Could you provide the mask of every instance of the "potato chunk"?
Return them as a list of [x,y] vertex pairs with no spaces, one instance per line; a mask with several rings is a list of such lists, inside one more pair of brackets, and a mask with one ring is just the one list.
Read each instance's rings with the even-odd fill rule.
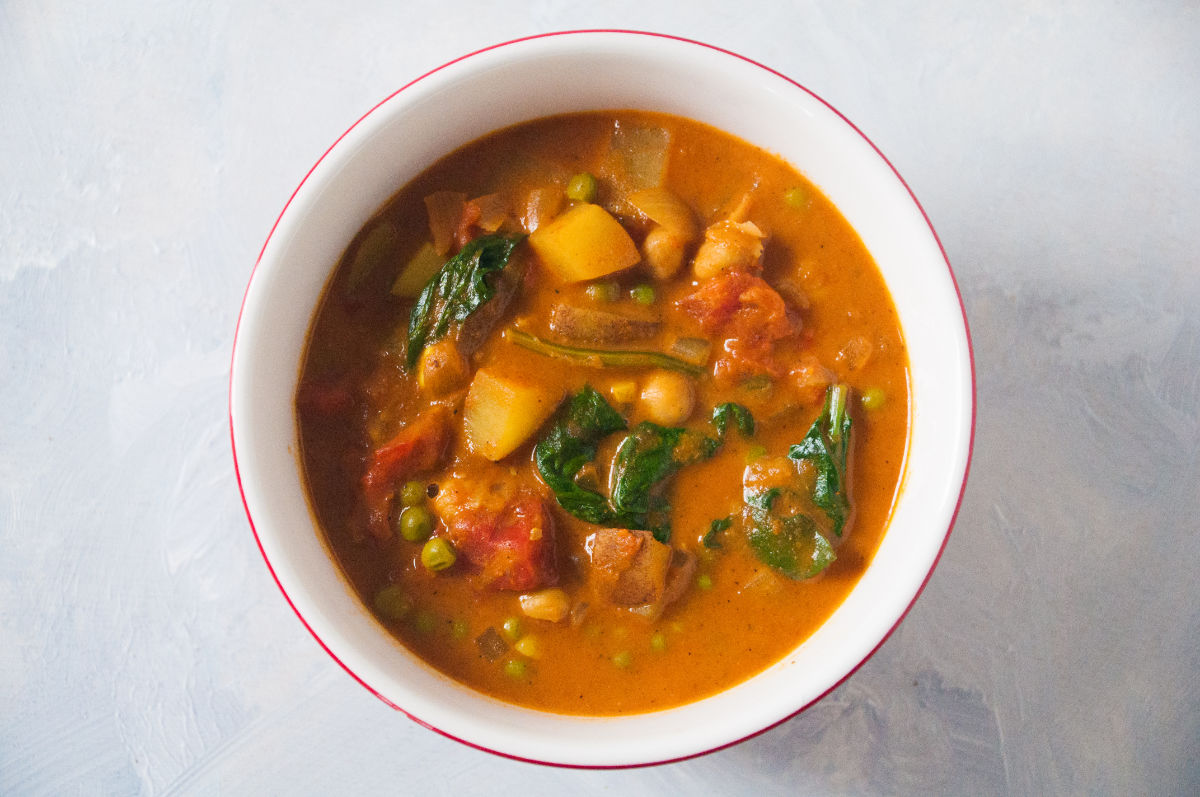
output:
[[636,245],[619,222],[598,204],[580,204],[557,217],[548,224],[538,227],[528,238],[530,245],[546,268],[564,282],[576,282],[598,278],[624,269],[636,264],[641,259]]
[[475,375],[469,388],[464,407],[464,429],[470,449],[492,461],[499,461],[514,450],[536,431],[555,409],[561,396],[560,391],[541,385],[497,374],[482,368]]

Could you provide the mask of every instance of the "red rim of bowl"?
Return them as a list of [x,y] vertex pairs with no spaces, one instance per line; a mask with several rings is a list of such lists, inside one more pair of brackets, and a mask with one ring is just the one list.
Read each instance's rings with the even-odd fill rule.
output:
[[[961,292],[943,245],[923,207],[905,180],[887,157],[857,126],[821,97],[781,72],[735,52],[713,45],[683,37],[654,32],[619,29],[581,29],[538,34],[507,41],[476,50],[449,61],[421,75],[390,94],[365,113],[340,135],[314,163],[294,190],[273,224],[255,262],[239,312],[232,350],[228,410],[234,470],[247,518],[261,555],[273,579],[296,616],[325,652],[360,685],[384,703],[423,727],[469,747],[515,761],[573,769],[627,769],[663,765],[711,754],[754,738],[792,719],[834,691],[868,661],[890,637],[914,606],[936,569],[958,516],[969,477],[975,435],[977,406],[974,352]],[[826,107],[866,142],[901,183],[924,220],[938,248],[957,296],[966,338],[970,383],[970,427],[962,483],[953,513],[938,551],[924,579],[911,600],[893,625],[865,657],[827,690],[795,711],[755,732],[718,746],[687,755],[655,761],[630,764],[594,765],[544,761],[495,750],[455,736],[423,720],[394,703],[366,682],[333,652],[311,627],[293,603],[266,554],[245,497],[233,428],[232,393],[232,363],[235,358],[246,298],[264,252],[292,201],[316,168],[350,132],[380,107],[405,90],[443,69],[482,53],[532,40],[577,34],[616,34],[655,37],[707,48],[741,60],[764,70],[798,88]]]

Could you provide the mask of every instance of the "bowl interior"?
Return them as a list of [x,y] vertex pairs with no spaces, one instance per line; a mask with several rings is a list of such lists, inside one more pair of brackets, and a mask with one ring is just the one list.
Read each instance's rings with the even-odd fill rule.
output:
[[[925,216],[891,166],[851,124],[806,90],[764,67],[704,45],[644,34],[597,32],[552,35],[487,49],[435,71],[390,97],[347,132],[321,160],[294,194],[267,242],[246,294],[234,352],[230,408],[236,462],[246,507],[265,557],[290,603],[325,648],[368,688],[428,726],[482,748],[541,762],[598,766],[646,763],[692,755],[739,740],[785,718],[823,695],[869,656],[906,611],[931,571],[951,525],[965,477],[973,413],[973,390],[969,348],[961,305],[945,258]],[[909,349],[914,410],[903,487],[884,541],[856,589],[814,636],[761,675],[711,698],[668,711],[617,718],[560,717],[500,703],[456,684],[410,654],[371,618],[334,565],[310,513],[298,466],[298,442],[293,400],[309,323],[332,267],[362,223],[398,189],[437,158],[493,130],[546,115],[581,109],[652,109],[707,122],[784,157],[826,193],[860,234],[891,289]]]

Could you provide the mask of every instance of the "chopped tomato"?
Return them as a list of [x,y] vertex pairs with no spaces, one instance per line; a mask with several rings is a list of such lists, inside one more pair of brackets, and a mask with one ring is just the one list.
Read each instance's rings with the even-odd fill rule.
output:
[[387,539],[392,533],[389,516],[397,485],[437,465],[442,456],[449,438],[449,418],[446,409],[435,405],[401,430],[394,438],[374,451],[361,483],[368,514],[368,529],[377,539]]
[[723,352],[714,365],[714,374],[718,379],[735,381],[756,374],[781,375],[782,369],[773,356],[775,342],[798,333],[798,325],[789,314],[787,306],[780,294],[761,278],[746,273],[730,273],[715,277],[678,302],[679,308],[697,320],[706,333],[725,337]]
[[470,565],[479,571],[481,584],[494,589],[526,591],[554,585],[558,578],[555,556],[555,531],[553,517],[547,510],[542,499],[531,491],[522,490],[499,508],[480,505],[466,507],[442,520],[446,525],[446,536]]

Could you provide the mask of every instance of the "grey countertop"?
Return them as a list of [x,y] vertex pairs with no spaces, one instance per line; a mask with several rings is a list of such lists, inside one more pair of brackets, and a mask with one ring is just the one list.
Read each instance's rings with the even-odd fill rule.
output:
[[[1193,2],[809,3],[640,2],[416,3],[7,2],[0,4],[0,562],[0,794],[663,793],[863,794],[1194,793],[1200,790],[1200,534],[1200,6]],[[974,462],[958,522],[938,569],[906,621],[857,673],[814,708],[753,740],[706,757],[653,769],[585,773],[516,763],[469,749],[419,727],[366,693],[325,655],[288,609],[261,560],[242,510],[230,455],[226,400],[230,348],[243,289],[270,225],[309,166],[354,119],[415,75],[479,46],[544,30],[619,26],[675,33],[732,49],[788,74],[838,107],[888,155],[923,203],[955,268],[972,328],[979,400]]]

